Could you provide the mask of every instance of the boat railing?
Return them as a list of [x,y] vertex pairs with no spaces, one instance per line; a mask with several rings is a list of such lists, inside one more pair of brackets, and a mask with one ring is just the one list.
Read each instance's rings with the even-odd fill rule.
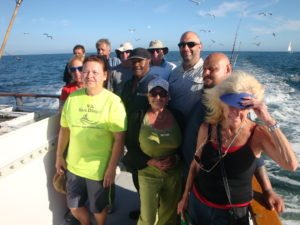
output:
[[14,97],[16,101],[16,106],[22,106],[23,104],[23,97],[40,98],[55,98],[59,99],[60,95],[50,94],[43,94],[25,93],[14,93],[4,92],[0,92],[0,97]]

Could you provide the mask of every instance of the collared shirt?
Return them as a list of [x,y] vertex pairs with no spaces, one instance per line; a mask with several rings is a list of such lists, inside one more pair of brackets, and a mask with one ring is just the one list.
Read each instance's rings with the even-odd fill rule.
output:
[[119,64],[118,66],[114,67],[115,68],[111,71],[108,84],[108,89],[113,92],[119,96],[121,96],[125,83],[133,77],[132,69],[129,67],[124,66],[123,64]]
[[163,61],[159,66],[157,65],[151,65],[150,69],[150,73],[155,74],[156,74],[161,78],[167,80],[168,80],[171,73],[176,67],[177,66],[173,63],[167,61],[163,59]]
[[191,110],[195,104],[199,101],[201,94],[201,90],[203,86],[202,71],[203,73],[203,60],[201,57],[198,62],[191,68],[187,70],[184,69],[182,64],[174,69],[169,78],[169,91],[171,99],[170,104],[171,107],[179,111],[187,118]]
[[118,65],[121,64],[121,60],[115,57],[109,57],[108,60],[109,65],[110,69],[112,69]]

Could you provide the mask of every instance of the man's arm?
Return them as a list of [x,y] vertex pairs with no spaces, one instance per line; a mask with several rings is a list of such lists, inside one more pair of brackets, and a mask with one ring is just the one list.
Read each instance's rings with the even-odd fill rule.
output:
[[[266,202],[268,206],[271,210],[275,210],[274,209],[279,213],[281,213],[283,212],[285,208],[284,201],[281,196],[278,195],[273,189],[270,181],[265,167],[261,161],[257,164],[261,165],[257,167],[255,172],[255,176],[263,191],[263,194]],[[259,160],[263,160],[261,159],[256,159]]]

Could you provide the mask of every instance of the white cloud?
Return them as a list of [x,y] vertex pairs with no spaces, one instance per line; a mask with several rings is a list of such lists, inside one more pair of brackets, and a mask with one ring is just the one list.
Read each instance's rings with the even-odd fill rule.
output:
[[268,16],[264,17],[264,16],[259,15],[259,13],[264,12],[273,13],[269,10],[274,6],[276,5],[281,1],[279,0],[267,0],[267,2],[260,2],[260,4],[255,4],[254,2],[250,2],[246,10],[245,8],[245,15],[252,17],[259,20],[264,20],[271,16]]
[[70,25],[70,24],[69,20],[63,19],[65,20],[61,20],[60,22],[62,26],[66,27]]
[[300,20],[289,20],[287,21],[286,22],[286,23],[282,25],[282,29],[283,28],[286,30],[292,30],[299,31],[300,29]]
[[272,6],[276,5],[281,1],[279,0],[268,0],[268,1],[264,3],[262,1],[261,4],[257,4],[257,6],[261,6],[258,8],[263,9],[267,9],[271,7]]
[[168,11],[169,5],[170,4],[163,4],[154,9],[154,13],[164,13]]
[[270,27],[271,26],[267,26],[253,27],[249,29],[254,33],[258,35],[267,34],[272,34],[273,32],[278,33],[288,31],[299,31],[300,29],[300,20],[284,20],[286,21],[282,21],[278,22],[274,27],[274,25]]
[[34,18],[30,21],[34,24],[40,24],[46,26],[61,26],[66,27],[70,25],[70,21],[66,19],[58,20],[49,20],[42,17],[38,18]]
[[210,14],[215,16],[216,17],[223,17],[232,12],[240,12],[244,10],[248,5],[246,1],[242,1],[240,2],[224,2],[221,4],[215,9],[208,11],[204,11],[202,10],[198,11],[198,15],[203,16],[207,16],[207,14]]

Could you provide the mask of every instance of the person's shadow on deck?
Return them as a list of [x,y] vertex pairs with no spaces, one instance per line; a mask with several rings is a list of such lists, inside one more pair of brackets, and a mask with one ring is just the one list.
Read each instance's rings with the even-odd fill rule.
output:
[[132,181],[131,174],[124,172],[126,173],[123,172],[122,176],[119,177],[116,182],[116,196],[113,208],[113,213],[109,214],[107,220],[106,224],[109,225],[121,225],[119,224],[134,225],[138,222],[129,218],[129,213],[130,211],[139,209],[139,197],[132,183]]

